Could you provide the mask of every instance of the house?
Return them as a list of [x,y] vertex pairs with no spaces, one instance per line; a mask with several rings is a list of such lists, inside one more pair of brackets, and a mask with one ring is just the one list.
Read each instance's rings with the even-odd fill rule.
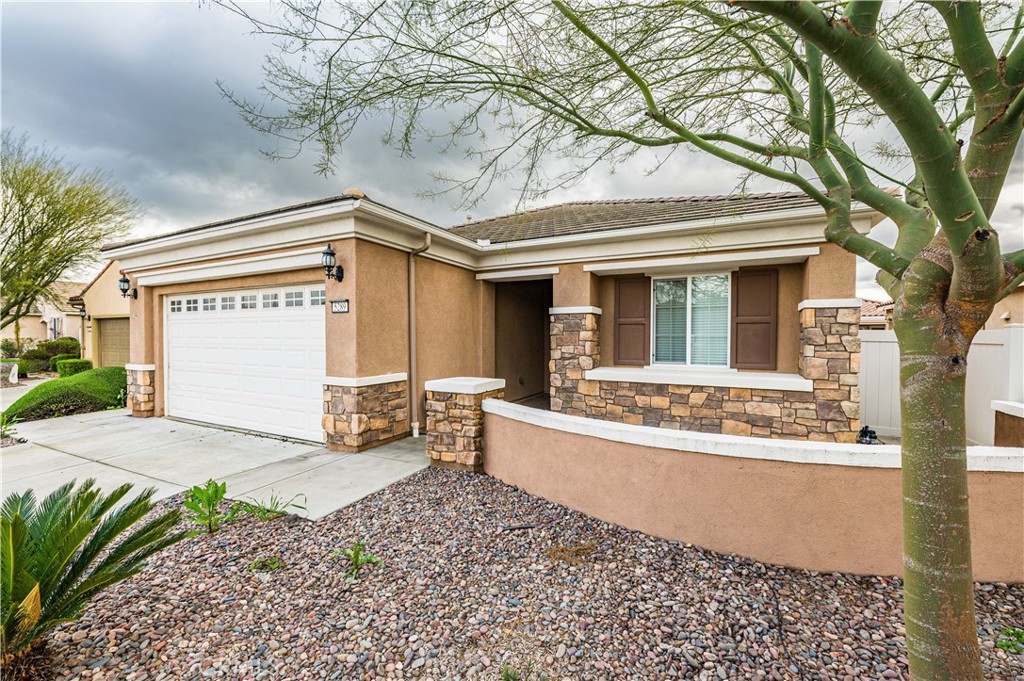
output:
[[129,301],[118,291],[118,281],[121,277],[119,263],[110,260],[99,273],[83,288],[69,298],[69,303],[77,309],[80,315],[84,315],[84,325],[82,335],[82,358],[91,360],[94,367],[123,366],[129,361]]
[[891,327],[891,317],[892,301],[878,301],[863,299],[861,305],[860,329],[883,330]]
[[69,303],[69,297],[81,289],[84,283],[71,281],[57,280],[50,286],[47,297],[37,302],[30,310],[28,314],[3,329],[0,335],[3,339],[14,339],[16,335],[15,326],[18,325],[17,335],[24,341],[37,341],[50,340],[64,336],[71,337],[81,340],[82,321],[77,309]]
[[[424,426],[425,382],[455,376],[504,378],[504,397],[572,415],[671,429],[823,441],[854,441],[860,426],[858,377],[860,301],[855,296],[855,257],[823,239],[825,217],[820,207],[800,192],[576,202],[443,228],[379,203],[352,188],[341,195],[105,247],[130,280],[130,405],[135,416],[164,415],[327,443],[334,450],[360,450],[417,432]],[[866,206],[854,208],[854,228],[867,233],[881,216]],[[112,280],[92,284],[112,291]]]

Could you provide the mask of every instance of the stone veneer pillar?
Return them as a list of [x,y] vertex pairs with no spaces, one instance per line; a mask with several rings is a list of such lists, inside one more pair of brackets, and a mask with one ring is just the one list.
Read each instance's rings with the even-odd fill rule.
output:
[[347,379],[328,379],[328,383],[324,385],[324,413],[322,423],[328,448],[337,451],[360,451],[387,443],[405,435],[409,430],[408,401],[408,385],[405,374],[395,374],[390,376]]
[[456,377],[425,382],[427,430],[427,453],[432,466],[475,472],[483,472],[483,400],[490,398],[504,399],[505,380],[468,377]]
[[604,416],[592,410],[598,405],[588,405],[588,399],[598,396],[600,388],[597,382],[584,380],[584,371],[600,367],[600,336],[599,332],[601,309],[594,307],[556,307],[550,309],[550,359],[549,363],[550,405],[552,411],[579,416]]
[[143,418],[155,416],[155,365],[139,364],[125,364],[127,376],[127,393],[126,406],[131,409],[133,417]]
[[800,375],[813,382],[813,394],[817,420],[824,426],[823,432],[811,432],[808,437],[812,440],[855,442],[860,426],[860,391],[859,387],[860,341],[859,335],[860,303],[858,299],[837,300],[808,300],[800,303],[801,345],[799,368]]

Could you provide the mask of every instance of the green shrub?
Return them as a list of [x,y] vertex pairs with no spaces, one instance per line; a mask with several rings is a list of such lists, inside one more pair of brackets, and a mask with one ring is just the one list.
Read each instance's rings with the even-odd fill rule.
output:
[[27,376],[30,374],[34,374],[49,371],[49,359],[21,359],[18,362],[20,376]]
[[60,623],[74,621],[92,598],[105,588],[140,572],[150,556],[183,538],[187,533],[174,531],[180,519],[179,511],[171,511],[144,522],[139,522],[151,511],[154,489],[147,489],[138,496],[119,506],[133,486],[124,484],[105,497],[91,478],[76,489],[74,481],[65,484],[38,504],[32,491],[8,496],[4,501],[0,518],[0,546],[3,555],[2,628],[2,661],[5,666],[19,656],[29,652],[42,635]]
[[0,355],[4,358],[16,358],[21,352],[22,348],[12,339],[2,339],[0,342]]
[[91,360],[79,359],[67,359],[57,362],[56,366],[59,377],[68,377],[86,371],[91,370],[93,367]]
[[104,410],[109,406],[120,405],[119,393],[127,388],[126,370],[121,367],[103,367],[82,372],[68,377],[55,379],[38,385],[8,407],[4,413],[10,417],[17,416],[26,421]]
[[45,354],[47,358],[60,354],[64,354],[73,355],[74,359],[80,357],[81,349],[79,341],[72,337],[62,337],[51,340],[39,342],[35,349]]
[[49,367],[50,371],[57,372],[57,362],[69,359],[78,359],[78,356],[73,354],[59,354],[55,355],[49,359]]
[[26,360],[46,360],[47,364],[51,356],[41,349],[35,348],[27,351],[22,354],[21,359]]

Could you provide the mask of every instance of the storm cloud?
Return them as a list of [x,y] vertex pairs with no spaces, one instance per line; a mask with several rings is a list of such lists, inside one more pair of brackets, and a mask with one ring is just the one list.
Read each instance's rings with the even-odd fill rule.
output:
[[[445,226],[465,221],[467,212],[479,218],[516,210],[520,198],[513,186],[496,186],[469,212],[444,199],[420,199],[419,191],[435,189],[433,173],[465,178],[473,169],[463,157],[425,148],[410,160],[379,144],[384,122],[371,120],[348,143],[332,177],[316,175],[314,152],[305,152],[293,159],[271,162],[260,151],[276,144],[250,129],[216,87],[220,80],[242,97],[258,98],[264,57],[275,49],[267,37],[252,36],[244,19],[218,8],[194,3],[2,3],[2,124],[29,135],[33,143],[56,147],[67,160],[84,168],[104,168],[144,204],[147,213],[136,228],[135,235],[148,235],[340,193],[346,187],[359,187],[373,199]],[[681,150],[651,175],[660,158],[646,149],[618,168],[598,167],[574,187],[546,197],[544,204],[567,200],[731,193],[738,186],[735,167]],[[993,223],[1002,231],[1005,246],[1022,247],[1024,167],[1019,155]],[[861,294],[879,298],[885,295],[871,283],[873,271],[862,262],[858,277]],[[790,189],[778,183],[755,178],[747,188],[762,191]],[[875,235],[891,243],[896,231],[882,224]],[[274,11],[269,3],[260,11]]]

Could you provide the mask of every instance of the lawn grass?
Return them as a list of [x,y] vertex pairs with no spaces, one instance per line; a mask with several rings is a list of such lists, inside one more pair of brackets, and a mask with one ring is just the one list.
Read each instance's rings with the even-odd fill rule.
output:
[[121,367],[103,367],[56,379],[38,385],[12,404],[3,414],[8,418],[18,417],[23,422],[59,416],[99,411],[112,407],[122,406],[121,391],[126,389],[126,370]]

